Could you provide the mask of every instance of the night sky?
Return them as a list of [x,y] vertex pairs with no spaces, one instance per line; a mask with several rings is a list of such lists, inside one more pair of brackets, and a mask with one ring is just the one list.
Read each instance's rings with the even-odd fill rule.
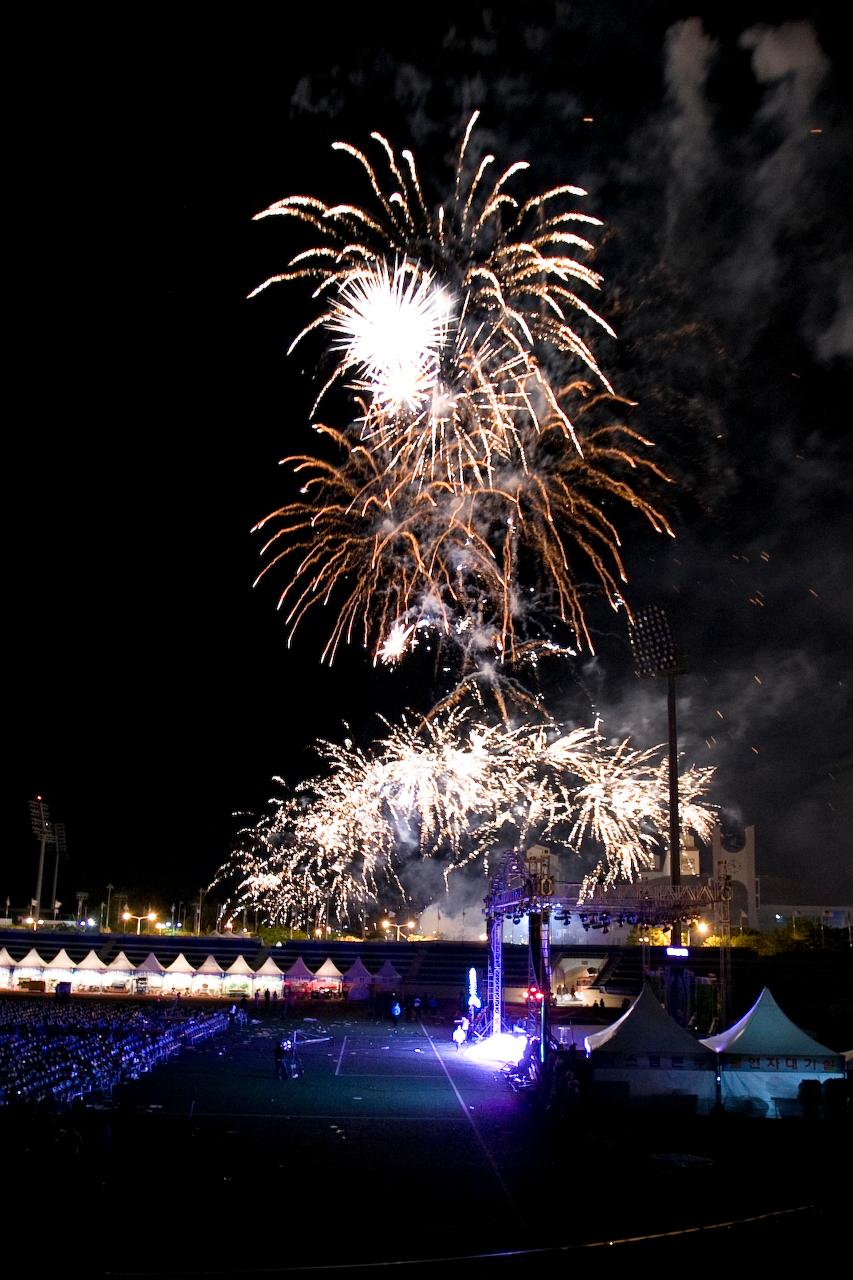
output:
[[[379,730],[375,715],[431,705],[431,675],[422,659],[381,671],[355,646],[328,668],[318,665],[325,620],[314,620],[287,649],[274,583],[252,590],[261,544],[250,527],[286,496],[279,458],[310,443],[307,418],[317,387],[310,346],[288,359],[284,351],[313,312],[307,289],[282,285],[249,302],[245,296],[295,251],[297,234],[283,219],[252,223],[252,215],[288,193],[364,200],[357,169],[329,147],[339,137],[365,147],[372,129],[413,150],[432,201],[443,198],[459,137],[473,108],[482,112],[475,145],[495,152],[502,167],[526,158],[534,190],[562,181],[586,187],[584,210],[603,219],[594,266],[605,275],[599,307],[620,336],[597,342],[600,359],[676,482],[665,498],[677,539],[655,535],[638,517],[621,524],[632,605],[663,604],[688,661],[678,689],[681,742],[688,763],[717,765],[714,795],[728,826],[755,823],[765,899],[853,902],[850,656],[853,640],[850,407],[853,306],[851,54],[837,5],[743,5],[721,20],[717,6],[596,3],[523,5],[518,13],[444,5],[417,8],[417,28],[384,22],[376,5],[336,24],[334,8],[306,8],[303,33],[266,19],[114,27],[56,26],[21,41],[22,84],[13,152],[11,259],[22,302],[14,365],[24,365],[9,435],[7,564],[11,579],[9,684],[11,777],[3,808],[5,857],[0,896],[22,906],[34,890],[37,846],[29,831],[27,800],[42,791],[69,836],[58,896],[69,905],[80,888],[97,904],[107,883],[169,901],[206,884],[228,853],[237,811],[260,811],[278,773],[295,784],[315,770],[312,741],[343,736],[342,721],[365,743]],[[633,677],[623,618],[589,597],[597,656],[580,658],[548,693],[551,712],[649,745],[666,739],[665,686]]]

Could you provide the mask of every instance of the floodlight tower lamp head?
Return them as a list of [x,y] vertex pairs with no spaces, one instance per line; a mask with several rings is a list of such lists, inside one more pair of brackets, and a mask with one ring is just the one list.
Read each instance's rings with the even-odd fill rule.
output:
[[628,628],[628,636],[637,675],[643,677],[677,674],[682,670],[667,615],[660,606],[652,605],[635,612]]

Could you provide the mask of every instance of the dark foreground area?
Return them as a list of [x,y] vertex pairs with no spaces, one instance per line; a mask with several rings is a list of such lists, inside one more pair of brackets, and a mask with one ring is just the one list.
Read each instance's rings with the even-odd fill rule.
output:
[[[450,1023],[402,1022],[396,1029],[351,1006],[333,1006],[251,1021],[188,1049],[115,1089],[112,1100],[86,1100],[62,1116],[0,1112],[7,1192],[3,1254],[38,1271],[47,1260],[65,1276],[250,1276],[330,1274],[434,1274],[438,1267],[517,1272],[670,1260],[789,1262],[803,1249],[826,1265],[847,1256],[850,1123],[659,1115],[630,1116],[587,1103],[567,1118],[541,1112],[531,1097],[512,1092],[498,1070],[478,1065],[452,1044]],[[275,1041],[297,1029],[302,1072],[297,1079],[276,1078]],[[11,1210],[14,1201],[35,1208],[35,1226]]]

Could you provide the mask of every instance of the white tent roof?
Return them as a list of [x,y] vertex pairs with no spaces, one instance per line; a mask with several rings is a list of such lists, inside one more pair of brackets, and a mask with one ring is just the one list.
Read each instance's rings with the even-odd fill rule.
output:
[[43,968],[47,967],[45,962],[38,953],[35,948],[31,948],[21,960],[13,963],[17,968],[28,967],[39,967]]
[[294,980],[306,980],[313,979],[314,975],[312,971],[308,968],[300,955],[296,960],[285,972],[285,977]]
[[678,1024],[662,1007],[650,986],[645,984],[643,990],[627,1011],[609,1027],[585,1037],[586,1049],[591,1052],[603,1049],[609,1054],[627,1055],[652,1054],[706,1056],[707,1051],[704,1045]]
[[703,1040],[703,1044],[716,1052],[773,1057],[782,1056],[836,1056],[833,1051],[820,1044],[798,1027],[783,1012],[766,986],[751,1009],[736,1023],[726,1031]]
[[379,979],[387,979],[399,981],[401,976],[389,960],[386,960],[375,976]]
[[116,957],[106,965],[106,971],[125,972],[132,972],[136,968],[121,949]]
[[135,967],[138,974],[151,973],[161,974],[165,971],[153,952],[148,954],[142,962]]
[[363,963],[361,957],[358,957],[343,975],[344,980],[350,982],[357,982],[370,980],[373,976]]
[[10,968],[15,966],[16,962],[9,953],[6,947],[4,945],[0,950],[0,967]]
[[104,962],[100,960],[93,948],[76,966],[77,970],[82,970],[102,972],[106,969]]
[[241,954],[232,963],[225,972],[230,975],[241,976],[249,976],[253,977],[255,972]]
[[268,956],[260,967],[256,971],[257,976],[267,976],[278,977],[283,976],[283,972],[271,956]]
[[195,970],[196,974],[217,975],[222,976],[223,972],[223,968],[212,954],[209,954],[203,962]]
[[342,973],[330,958],[327,958],[316,972],[315,977],[322,978],[338,978],[342,977]]
[[77,967],[65,949],[63,948],[47,963],[46,968],[67,970]]
[[175,974],[193,974],[196,972],[195,968],[186,958],[183,953],[179,953],[175,960],[167,966],[165,972]]

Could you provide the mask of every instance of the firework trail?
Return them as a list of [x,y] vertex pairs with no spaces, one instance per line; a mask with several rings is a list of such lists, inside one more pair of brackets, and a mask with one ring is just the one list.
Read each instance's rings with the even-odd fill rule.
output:
[[[428,628],[472,657],[470,621],[498,661],[512,665],[527,635],[528,595],[570,627],[579,645],[592,648],[581,599],[580,577],[591,567],[600,590],[613,608],[621,607],[625,576],[618,529],[603,500],[629,504],[658,530],[672,531],[643,491],[647,482],[667,479],[649,454],[651,443],[625,424],[601,421],[618,401],[582,333],[592,326],[613,333],[578,291],[599,288],[600,276],[581,260],[593,247],[575,228],[598,220],[565,205],[584,191],[563,185],[524,200],[509,193],[513,180],[528,165],[515,163],[494,182],[486,181],[491,155],[472,172],[466,158],[476,113],[464,134],[450,200],[431,213],[410,151],[398,157],[380,134],[371,135],[382,155],[382,172],[350,144],[334,144],[359,164],[371,188],[370,208],[291,195],[256,216],[286,216],[307,225],[318,239],[254,292],[281,281],[311,280],[322,309],[290,347],[312,334],[323,334],[332,367],[313,410],[337,383],[354,395],[355,416],[343,429],[314,424],[333,456],[296,455],[285,459],[300,487],[299,497],[268,515],[256,528],[268,531],[260,579],[275,568],[286,574],[279,601],[291,636],[309,609],[335,602],[335,620],[322,658],[331,662],[340,643],[357,639],[385,661],[398,661]],[[545,365],[566,371],[567,362],[584,366],[598,382],[552,382]]]

